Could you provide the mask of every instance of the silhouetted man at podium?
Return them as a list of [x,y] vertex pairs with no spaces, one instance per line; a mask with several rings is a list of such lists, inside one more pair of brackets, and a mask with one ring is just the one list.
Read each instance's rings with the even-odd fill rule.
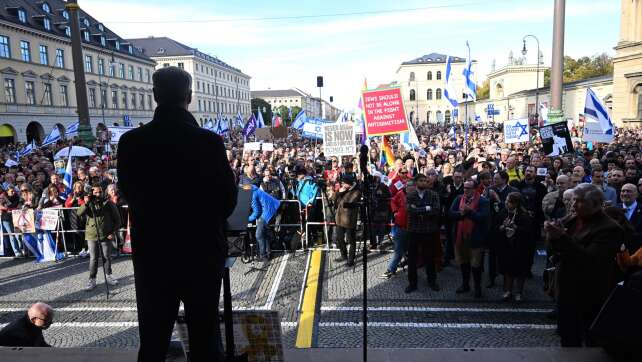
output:
[[[237,190],[232,171],[227,161],[222,138],[210,131],[200,128],[188,108],[191,101],[191,75],[176,67],[165,67],[153,74],[153,91],[157,107],[152,121],[144,126],[129,131],[121,137],[118,149],[118,184],[130,206],[133,261],[139,323],[140,345],[138,361],[164,361],[181,300],[184,304],[189,336],[189,347],[192,361],[221,361],[218,304],[227,246],[224,234],[224,224],[236,205]],[[180,169],[190,181],[189,196],[177,200],[169,190],[186,186],[174,184],[160,176],[173,169]]]

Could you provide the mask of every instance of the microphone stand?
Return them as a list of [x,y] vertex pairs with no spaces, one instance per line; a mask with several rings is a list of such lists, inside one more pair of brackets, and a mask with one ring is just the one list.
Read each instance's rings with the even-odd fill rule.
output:
[[372,241],[374,236],[373,232],[372,217],[372,198],[374,194],[372,191],[373,185],[373,179],[369,172],[367,167],[368,155],[368,146],[362,145],[360,149],[359,163],[361,172],[363,177],[362,188],[362,194],[363,202],[361,208],[361,215],[364,227],[362,256],[363,258],[363,286],[362,294],[363,308],[362,312],[363,334],[362,338],[363,361],[367,362],[367,325],[368,321],[367,300],[367,260],[365,227],[368,231],[368,238]]
[[[91,199],[87,204],[92,214],[92,218],[94,222],[96,229],[98,237],[98,243],[97,247],[99,255],[102,260],[102,266],[104,277],[104,282],[106,289],[106,299],[109,300],[109,286],[107,282],[106,276],[105,263],[106,257],[103,253],[101,244],[103,239],[102,238],[102,234],[97,222],[96,210]],[[111,242],[106,240],[104,241]]]

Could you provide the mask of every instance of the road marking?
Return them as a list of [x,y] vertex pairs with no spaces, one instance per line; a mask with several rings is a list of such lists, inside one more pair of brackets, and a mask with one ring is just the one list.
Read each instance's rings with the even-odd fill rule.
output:
[[[52,306],[55,312],[136,312],[138,308],[134,307],[63,307],[57,308]],[[233,307],[233,311],[244,311],[261,310],[265,310],[265,306],[251,306],[249,307],[239,306],[237,307]],[[0,313],[22,312],[26,311],[28,307],[21,308],[0,308]],[[185,307],[181,306],[179,310],[183,311]]]
[[[424,328],[460,329],[532,329],[553,330],[557,328],[557,325],[536,324],[495,324],[473,323],[420,323],[368,322],[369,327],[403,328],[415,328],[419,329]],[[319,327],[361,327],[364,325],[360,322],[320,322]]]
[[283,257],[280,264],[275,280],[269,293],[267,301],[263,309],[267,310],[271,310],[274,301],[280,285],[281,280],[285,270],[289,255],[286,253]]
[[[445,307],[368,307],[368,311],[377,312],[458,312],[505,313],[548,313],[553,309],[519,308],[467,308]],[[362,307],[347,307],[326,306],[321,307],[321,311],[340,311],[338,312],[347,311],[362,311]]]
[[[138,327],[138,322],[59,322],[51,324],[51,328],[90,328],[94,327],[99,328],[123,328]],[[281,327],[297,327],[297,322],[281,322]],[[3,323],[5,324],[0,324],[0,330],[9,324],[8,323]]]
[[316,307],[318,295],[318,283],[320,274],[322,251],[320,250],[314,250],[312,253],[307,281],[305,288],[306,288],[304,295],[299,322],[295,346],[298,348],[312,348],[312,343],[313,331]]

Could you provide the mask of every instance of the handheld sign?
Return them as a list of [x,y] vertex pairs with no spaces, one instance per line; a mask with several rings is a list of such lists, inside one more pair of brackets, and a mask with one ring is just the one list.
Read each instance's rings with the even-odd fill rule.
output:
[[323,139],[324,155],[327,157],[338,156],[336,157],[354,155],[356,151],[355,145],[354,126],[350,123],[339,123],[337,124],[329,124],[323,126]]
[[362,93],[364,109],[366,133],[368,137],[408,132],[409,129],[400,88],[390,88],[388,89],[381,89],[370,91],[365,91]]

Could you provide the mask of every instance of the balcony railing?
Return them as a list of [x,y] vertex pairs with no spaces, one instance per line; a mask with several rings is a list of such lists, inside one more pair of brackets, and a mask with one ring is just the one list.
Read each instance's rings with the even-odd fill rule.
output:
[[[36,115],[52,115],[77,117],[76,107],[43,106],[35,105],[16,104],[0,103],[0,113],[5,114],[12,114],[19,115],[23,114]],[[147,117],[151,118],[153,115],[153,110],[125,109],[112,109],[106,108],[104,112],[105,117],[121,117],[126,114],[135,117]],[[102,117],[103,114],[101,108],[89,108],[91,118]]]

